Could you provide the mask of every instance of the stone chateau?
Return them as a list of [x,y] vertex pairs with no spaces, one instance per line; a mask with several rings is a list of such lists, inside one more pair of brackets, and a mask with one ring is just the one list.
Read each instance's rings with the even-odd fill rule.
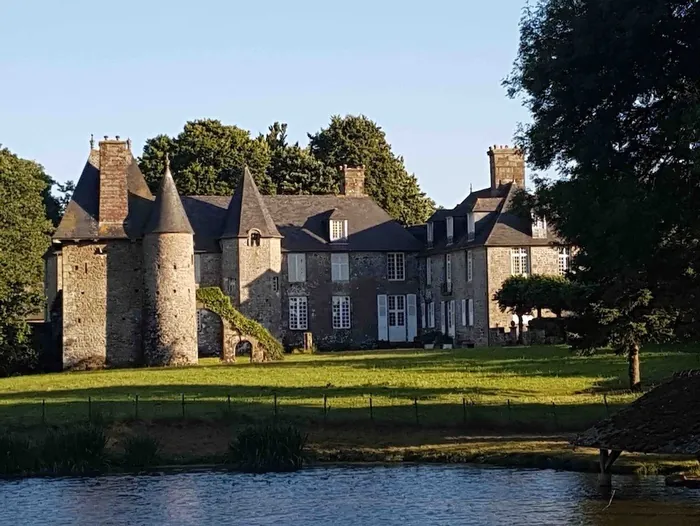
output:
[[179,196],[168,167],[156,196],[151,193],[131,151],[129,140],[105,139],[91,152],[46,257],[47,321],[51,321],[62,345],[63,368],[94,366],[164,365],[196,363],[199,356],[220,356],[226,332],[218,315],[197,306],[196,287],[219,286],[241,312],[259,322],[288,347],[302,346],[303,334],[310,331],[320,349],[367,348],[413,341],[421,331],[437,330],[454,337],[457,344],[500,344],[512,317],[499,311],[491,298],[507,275],[564,272],[568,267],[568,250],[551,245],[554,239],[544,223],[525,221],[507,211],[516,188],[525,184],[524,158],[514,149],[490,148],[491,186],[472,193],[453,210],[438,210],[425,225],[403,228],[364,193],[364,168],[342,167],[341,195],[292,195],[262,196],[247,168],[233,196]]

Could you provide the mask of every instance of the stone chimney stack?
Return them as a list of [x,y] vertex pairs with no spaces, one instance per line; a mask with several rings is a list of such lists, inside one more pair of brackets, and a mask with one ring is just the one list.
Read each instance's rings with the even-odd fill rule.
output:
[[365,178],[365,170],[364,166],[354,167],[349,167],[346,165],[339,167],[342,174],[341,186],[340,191],[341,195],[352,197],[361,197],[365,196],[364,188]]
[[513,182],[517,186],[525,188],[525,164],[523,152],[516,148],[510,148],[507,146],[495,146],[489,147],[488,154],[490,162],[491,190],[495,190],[501,185]]
[[110,235],[123,233],[128,210],[127,170],[132,158],[129,146],[127,141],[121,141],[119,135],[114,139],[108,139],[106,135],[104,140],[99,142],[99,205],[98,218],[100,235]]

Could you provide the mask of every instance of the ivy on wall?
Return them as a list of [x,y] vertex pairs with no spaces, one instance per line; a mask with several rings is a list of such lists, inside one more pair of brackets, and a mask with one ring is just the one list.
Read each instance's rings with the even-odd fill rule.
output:
[[224,320],[228,322],[232,328],[240,332],[242,336],[248,335],[256,338],[265,351],[266,359],[271,360],[283,360],[283,345],[264,327],[260,323],[245,316],[232,306],[229,297],[225,295],[219,287],[204,287],[197,290],[196,296],[198,301],[207,309],[219,315]]

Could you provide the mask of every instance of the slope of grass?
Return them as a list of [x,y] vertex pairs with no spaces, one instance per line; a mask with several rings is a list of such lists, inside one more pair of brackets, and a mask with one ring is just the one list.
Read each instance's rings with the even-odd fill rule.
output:
[[[412,350],[355,352],[289,356],[281,363],[223,365],[211,358],[194,367],[161,369],[127,369],[26,376],[0,380],[0,422],[6,427],[29,427],[43,422],[61,423],[91,419],[147,418],[204,418],[224,416],[242,422],[262,420],[275,416],[274,400],[277,396],[277,418],[333,424],[347,421],[384,423],[419,424],[423,427],[458,426],[485,429],[536,430],[579,430],[636,397],[626,390],[626,361],[610,352],[590,357],[577,357],[562,347],[532,347],[434,351]],[[653,348],[642,352],[642,377],[646,387],[659,382],[676,371],[698,367],[700,363],[698,348]]]

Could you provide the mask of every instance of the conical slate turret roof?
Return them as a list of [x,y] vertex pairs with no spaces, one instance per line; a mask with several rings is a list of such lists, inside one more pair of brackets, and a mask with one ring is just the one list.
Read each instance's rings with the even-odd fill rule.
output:
[[232,197],[228,208],[226,220],[221,238],[229,238],[248,237],[250,230],[258,230],[262,237],[281,237],[263,200],[248,168],[246,167],[242,178]]
[[145,230],[144,234],[155,233],[181,233],[194,234],[193,230],[184,209],[183,205],[171,174],[168,160],[166,158],[166,169],[157,194],[151,215]]

